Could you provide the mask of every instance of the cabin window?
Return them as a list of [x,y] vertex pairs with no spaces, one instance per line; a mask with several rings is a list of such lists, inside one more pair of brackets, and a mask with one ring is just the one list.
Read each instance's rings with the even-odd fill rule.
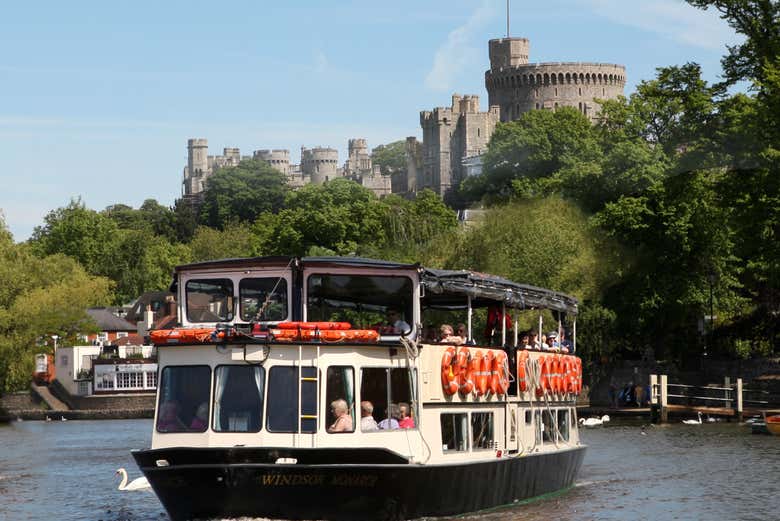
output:
[[561,409],[557,411],[558,426],[557,426],[559,441],[569,441],[570,434],[569,425],[569,409]]
[[545,410],[542,413],[542,442],[553,442],[555,436],[554,432],[556,419],[554,418],[555,411]]
[[[217,367],[215,371],[213,430],[219,432],[258,432],[262,427],[261,423],[263,404],[263,393],[265,377],[265,369],[256,365],[226,365]],[[204,420],[208,424],[208,415]]]
[[533,412],[530,410],[526,410],[525,413],[525,421],[526,425],[531,425],[533,422]]
[[493,448],[493,441],[494,437],[493,430],[493,412],[471,413],[472,445],[473,449],[489,449]]
[[[354,368],[346,366],[332,366],[327,369],[326,394],[326,423],[328,432],[334,433],[349,432],[354,432],[355,428]],[[342,407],[346,407],[346,415],[337,417]]]
[[162,371],[156,427],[158,432],[201,432],[206,430],[195,421],[199,407],[204,403],[208,411],[211,382],[211,369],[207,366],[167,366]]
[[442,440],[442,449],[444,453],[453,452],[463,452],[468,451],[468,429],[467,414],[463,413],[452,414],[450,413],[443,413],[440,417]]
[[[362,372],[360,392],[361,400],[369,402],[373,410],[372,416],[377,423],[378,430],[386,430],[410,428],[416,428],[417,415],[413,405],[414,388],[416,388],[416,373],[410,371],[406,368],[363,368]],[[367,419],[365,424],[371,423]]]
[[246,278],[241,280],[239,284],[240,317],[242,321],[250,322],[267,321],[283,321],[288,317],[287,284],[286,279],[273,277],[275,278]]
[[187,319],[192,322],[208,322],[229,321],[233,319],[233,282],[229,279],[205,279],[201,280],[189,280],[186,285]]
[[[347,321],[357,328],[395,327],[399,326],[412,328],[413,324],[413,285],[410,278],[401,276],[335,275],[318,273],[310,275],[307,280],[307,303],[306,316],[308,321]],[[388,311],[397,311],[397,317],[390,319]],[[386,334],[399,334],[403,332],[396,329]]]
[[[300,432],[314,433],[317,429],[317,370],[313,367],[301,367],[301,373],[302,377],[299,382],[299,372],[297,367],[287,366],[278,366],[270,368],[268,381],[266,429],[271,432]],[[299,407],[299,384],[301,389],[300,410]]]

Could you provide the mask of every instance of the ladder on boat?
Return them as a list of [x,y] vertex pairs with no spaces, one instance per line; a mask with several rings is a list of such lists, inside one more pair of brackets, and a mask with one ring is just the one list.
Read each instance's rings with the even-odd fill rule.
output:
[[[307,447],[316,447],[316,435],[318,428],[318,412],[320,400],[320,373],[319,368],[320,346],[316,344],[316,355],[310,366],[303,366],[303,344],[298,344],[298,361],[297,365],[298,373],[298,403],[297,411],[298,423],[294,446],[301,447],[302,443],[301,435],[310,434],[310,442]],[[304,410],[304,390],[309,389],[313,384],[315,401],[310,410]],[[312,395],[308,391],[307,396]],[[305,432],[303,427],[307,427]]]

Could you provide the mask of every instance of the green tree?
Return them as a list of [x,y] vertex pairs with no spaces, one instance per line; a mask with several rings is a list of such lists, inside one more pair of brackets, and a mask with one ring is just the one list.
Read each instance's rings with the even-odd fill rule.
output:
[[39,257],[28,244],[13,244],[9,234],[5,233],[5,224],[0,219],[0,393],[22,389],[28,386],[36,352],[47,351],[42,340],[56,334],[66,342],[72,342],[78,333],[88,332],[95,327],[85,311],[88,307],[109,304],[112,284],[107,278],[89,276],[74,259],[61,254]]
[[248,257],[254,255],[258,247],[258,239],[253,233],[251,225],[244,223],[230,223],[222,230],[218,230],[205,226],[201,226],[196,229],[193,239],[189,244],[192,254],[192,261],[196,262],[217,259],[227,258]]
[[400,140],[384,145],[380,145],[372,150],[372,164],[380,166],[380,170],[383,175],[394,175],[400,173],[405,172],[407,166],[406,164],[405,141]]
[[45,225],[35,228],[30,242],[38,255],[43,256],[61,253],[77,260],[90,274],[100,274],[107,261],[107,254],[111,250],[119,228],[113,220],[93,210],[88,209],[80,199],[70,201],[68,206],[51,211],[44,219]]
[[230,222],[235,221],[251,223],[264,211],[277,211],[281,208],[289,189],[284,175],[264,160],[242,160],[238,166],[218,169],[207,179],[203,195],[203,201],[200,211],[201,223],[220,230]]

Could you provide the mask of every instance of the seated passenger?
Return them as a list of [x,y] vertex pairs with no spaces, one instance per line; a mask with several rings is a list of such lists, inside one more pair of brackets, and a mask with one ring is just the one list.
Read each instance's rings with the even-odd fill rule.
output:
[[373,417],[373,404],[369,401],[361,401],[361,430],[365,432],[368,431],[375,431],[379,429],[377,423]]
[[400,416],[399,408],[398,405],[391,403],[388,407],[388,418],[381,420],[378,424],[379,430],[385,430],[400,429],[398,419]]
[[202,431],[206,430],[208,423],[208,405],[205,401],[199,405],[195,416],[191,421],[189,430],[194,431]]
[[411,331],[410,325],[402,319],[400,313],[398,309],[393,307],[389,307],[386,311],[387,320],[389,325],[393,327],[394,333],[399,334],[405,334]]
[[531,346],[529,342],[529,335],[524,333],[521,339],[521,345],[518,347],[521,349],[526,349],[526,350],[531,348]]
[[162,403],[158,412],[157,429],[161,432],[177,432],[186,431],[187,429],[178,416],[179,406],[176,401],[171,400]]
[[462,337],[455,335],[452,326],[448,324],[442,324],[440,328],[440,343],[447,343],[451,344],[460,345],[464,343],[464,339]]
[[399,412],[399,419],[398,424],[400,428],[405,429],[415,428],[415,423],[413,419],[410,414],[410,406],[402,401],[398,406]]
[[459,325],[458,323],[456,330],[456,334],[462,338],[464,343],[466,343],[468,339],[467,328],[465,324],[461,323]]
[[336,419],[332,425],[327,430],[332,433],[337,432],[350,432],[354,430],[351,416],[349,413],[349,408],[346,401],[342,399],[336,399],[331,404],[331,409]]
[[538,338],[538,334],[532,331],[529,344],[532,349],[540,350],[542,348],[541,343],[540,343]]

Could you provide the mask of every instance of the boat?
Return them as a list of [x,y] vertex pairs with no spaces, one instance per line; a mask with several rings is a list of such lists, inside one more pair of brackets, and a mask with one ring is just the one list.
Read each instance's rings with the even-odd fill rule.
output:
[[780,436],[780,415],[772,415],[770,416],[765,416],[765,427],[769,433],[775,435]]
[[[520,313],[537,313],[540,333],[544,318],[573,326],[571,350],[576,351],[577,300],[562,293],[467,270],[435,270],[412,264],[351,257],[262,257],[201,262],[176,267],[171,290],[177,295],[177,327],[149,333],[158,350],[159,380],[151,447],[131,453],[172,520],[248,517],[343,520],[398,519],[455,515],[508,505],[573,486],[587,448],[579,439],[575,402],[582,387],[582,364],[574,354],[523,349],[517,335]],[[422,325],[438,313],[463,313],[467,335],[435,343]],[[490,331],[493,345],[474,339],[478,320],[485,312],[499,319]]]

